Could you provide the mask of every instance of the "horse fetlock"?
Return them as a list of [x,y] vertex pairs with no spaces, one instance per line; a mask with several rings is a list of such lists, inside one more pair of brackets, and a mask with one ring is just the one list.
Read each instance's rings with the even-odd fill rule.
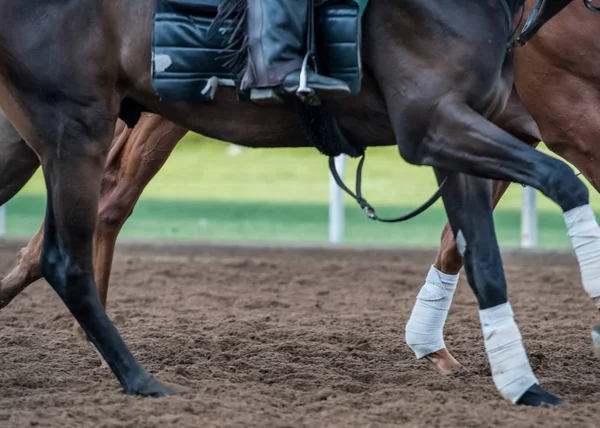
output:
[[514,315],[510,303],[506,302],[500,305],[478,311],[480,318],[486,351],[490,365],[494,383],[502,396],[509,401],[516,403],[533,387],[538,384],[523,346],[522,339],[519,329],[514,320]]
[[26,258],[22,258],[17,266],[16,266],[5,276],[0,279],[0,309],[6,306],[22,291],[29,285],[39,279],[41,275],[39,268],[39,264],[36,262],[32,262]]
[[448,275],[431,266],[425,282],[418,295],[410,317],[405,328],[405,341],[419,359],[445,349],[443,330],[447,316],[457,284],[459,275]]

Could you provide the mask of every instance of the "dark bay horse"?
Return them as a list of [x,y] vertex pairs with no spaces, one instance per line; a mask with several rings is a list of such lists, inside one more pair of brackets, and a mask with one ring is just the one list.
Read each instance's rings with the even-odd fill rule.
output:
[[[557,203],[565,213],[568,228],[578,251],[590,252],[600,245],[600,228],[590,217],[587,189],[566,164],[538,152],[490,122],[502,112],[512,89],[513,56],[505,50],[520,1],[434,2],[403,1],[393,5],[373,0],[364,17],[364,64],[366,75],[363,96],[333,105],[344,133],[367,143],[370,131],[359,128],[351,112],[364,115],[363,97],[373,96],[379,105],[373,109],[378,117],[388,116],[402,157],[413,164],[433,166],[439,179],[448,180],[442,197],[480,309],[480,317],[495,384],[506,399],[519,404],[559,403],[557,398],[540,388],[529,364],[506,295],[506,284],[493,226],[491,178],[532,185]],[[0,14],[6,20],[0,30],[0,106],[42,162],[48,195],[40,268],[122,384],[126,394],[163,395],[170,392],[139,365],[106,316],[95,289],[92,262],[92,237],[96,220],[101,178],[122,100],[128,98],[183,127],[217,139],[251,145],[270,131],[274,139],[288,138],[288,145],[302,145],[293,106],[260,108],[236,103],[233,94],[224,92],[214,103],[163,103],[156,98],[149,79],[152,1],[75,2],[30,0],[15,2],[0,0]],[[600,294],[594,277],[589,274],[599,260],[581,262],[584,287],[593,299]],[[231,126],[230,117],[248,117],[249,127]]]

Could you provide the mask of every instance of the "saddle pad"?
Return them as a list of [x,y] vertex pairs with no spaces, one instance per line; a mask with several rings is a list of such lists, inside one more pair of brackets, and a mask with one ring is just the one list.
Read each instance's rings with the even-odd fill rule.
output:
[[[234,74],[227,64],[228,59],[235,54],[240,47],[233,47],[228,50],[224,49],[228,37],[233,29],[234,22],[227,22],[219,28],[213,28],[219,5],[225,0],[155,0],[154,26],[152,48],[152,72],[153,86],[162,101],[208,101],[214,99],[217,86],[238,86],[240,76]],[[347,82],[353,95],[359,95],[362,75],[360,50],[361,44],[361,20],[358,2],[363,0],[329,1],[316,8],[316,22],[317,52],[321,73]]]
[[[153,45],[153,67],[152,71],[154,88],[163,101],[188,101],[197,100],[204,101],[213,99],[217,85],[234,86],[236,77],[226,65],[228,54],[235,54],[235,50],[224,50],[226,39],[232,28],[226,26],[215,31],[211,31],[215,16],[203,16],[199,14],[183,14],[173,7],[174,0],[156,0],[156,8],[154,20]],[[209,0],[201,0],[204,5]],[[203,9],[205,13],[209,9]]]

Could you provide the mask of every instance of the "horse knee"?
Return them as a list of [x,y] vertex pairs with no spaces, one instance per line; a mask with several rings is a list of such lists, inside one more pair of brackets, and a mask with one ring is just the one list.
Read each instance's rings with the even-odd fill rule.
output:
[[101,205],[98,215],[96,230],[96,233],[103,234],[117,233],[130,215],[131,215],[132,211],[128,205],[120,198],[112,198],[106,203]]

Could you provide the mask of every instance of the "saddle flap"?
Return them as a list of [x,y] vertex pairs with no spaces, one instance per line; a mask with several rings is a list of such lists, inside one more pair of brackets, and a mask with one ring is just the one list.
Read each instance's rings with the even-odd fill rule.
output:
[[[230,46],[230,37],[236,24],[235,20],[220,20],[219,16],[227,5],[228,0],[155,0],[154,27],[152,45],[153,62],[152,77],[155,90],[163,101],[210,100],[214,95],[214,86],[238,86],[240,78],[237,68],[231,65],[231,60],[244,48],[242,39]],[[315,29],[319,73],[344,81],[349,85],[352,95],[359,95],[362,75],[361,58],[361,18],[357,0],[326,0],[317,2]],[[239,90],[238,95],[242,99],[244,95]]]

